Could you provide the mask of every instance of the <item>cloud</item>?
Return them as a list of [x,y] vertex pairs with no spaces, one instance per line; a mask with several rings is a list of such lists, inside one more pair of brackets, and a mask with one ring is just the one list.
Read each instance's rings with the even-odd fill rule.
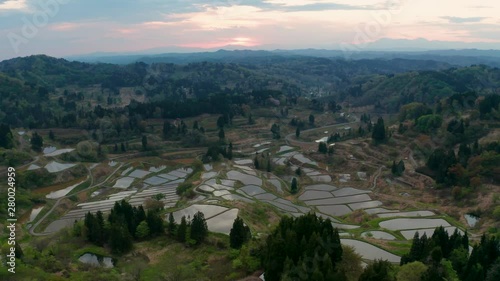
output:
[[475,23],[483,21],[483,20],[488,18],[484,17],[452,17],[448,16],[446,17],[442,17],[440,18],[448,20],[451,23]]
[[5,11],[16,11],[25,10],[28,8],[27,1],[28,0],[6,0],[4,1],[0,1],[0,12]]
[[286,11],[316,11],[339,10],[372,10],[377,9],[381,7],[381,5],[387,5],[387,1],[375,0],[365,0],[357,1],[356,5],[352,5],[352,1],[337,0],[339,1],[319,0],[267,0],[263,3],[271,4],[273,9],[278,9]]

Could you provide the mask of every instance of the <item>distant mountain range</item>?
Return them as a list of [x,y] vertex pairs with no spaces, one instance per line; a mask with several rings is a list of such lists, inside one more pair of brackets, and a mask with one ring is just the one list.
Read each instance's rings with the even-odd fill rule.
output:
[[296,57],[309,57],[330,58],[350,60],[371,59],[396,59],[430,60],[447,63],[457,66],[466,66],[482,64],[494,67],[500,67],[500,44],[492,43],[473,43],[430,41],[423,39],[410,40],[398,39],[383,39],[361,46],[353,47],[354,52],[343,52],[340,47],[336,50],[326,49],[298,49],[294,50],[274,49],[270,50],[271,46],[259,46],[263,50],[257,49],[240,50],[235,46],[228,46],[218,50],[214,49],[173,48],[157,48],[134,53],[96,53],[85,55],[79,55],[66,57],[67,60],[94,63],[99,62],[103,63],[126,64],[136,62],[155,63],[159,62],[181,64],[186,64],[205,61],[210,62],[233,63],[250,63],[254,60],[271,62],[285,58]]

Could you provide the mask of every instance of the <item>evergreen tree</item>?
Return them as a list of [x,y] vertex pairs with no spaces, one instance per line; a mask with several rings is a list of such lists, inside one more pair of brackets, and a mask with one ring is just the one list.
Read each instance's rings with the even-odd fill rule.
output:
[[171,126],[170,122],[166,121],[163,124],[162,135],[163,133],[163,138],[165,138],[165,139],[169,137],[173,130],[172,125]]
[[302,172],[300,167],[297,167],[296,171],[295,169],[295,174],[300,177],[302,173]]
[[217,127],[220,129],[222,129],[226,123],[223,116],[220,116],[217,120]]
[[15,243],[15,248],[14,246],[15,252],[15,258],[17,259],[21,259],[25,256],[24,255],[23,251],[20,245],[20,243]]
[[230,247],[232,248],[239,249],[245,242],[249,240],[250,236],[250,229],[246,226],[244,224],[243,220],[239,217],[237,217],[233,223],[232,229],[230,231]]
[[291,192],[292,194],[296,194],[298,191],[298,183],[296,178],[295,177],[292,179],[291,186]]
[[194,240],[198,244],[202,243],[208,235],[208,229],[205,218],[203,213],[198,211],[193,217],[193,219],[191,223],[190,234],[190,238]]
[[8,124],[2,123],[0,125],[0,147],[2,147],[6,149],[9,149],[14,147],[14,140],[13,135]]
[[377,121],[377,122],[373,128],[372,137],[372,139],[376,141],[377,142],[381,142],[385,140],[386,136],[385,126],[384,121],[382,117],[379,117]]
[[281,135],[280,134],[280,125],[279,125],[275,123],[274,123],[271,128],[271,131],[273,135],[274,140],[275,139],[280,139]]
[[224,129],[225,128],[221,127],[218,134],[220,142],[221,140],[222,142],[225,138],[225,134]]
[[199,128],[199,126],[198,121],[195,120],[193,124],[193,130],[198,130]]
[[148,140],[146,135],[143,135],[142,138],[142,147],[145,152],[148,148]]
[[269,156],[267,159],[266,171],[269,172],[273,171],[272,170],[272,166],[271,159]]
[[230,142],[228,147],[227,154],[227,159],[231,160],[233,156],[233,146],[232,142]]
[[115,143],[113,151],[116,153],[118,152],[118,147],[117,143]]
[[314,125],[315,121],[315,118],[313,114],[310,114],[309,117],[309,123],[310,125]]
[[500,258],[497,258],[496,262],[492,266],[488,271],[486,277],[486,281],[496,281],[500,280]]
[[175,232],[177,226],[174,218],[173,213],[169,213],[168,222],[168,233],[171,235],[173,235]]
[[181,222],[177,229],[177,233],[176,236],[178,241],[180,242],[184,242],[186,241],[187,225],[186,217],[184,215],[181,219]]
[[163,220],[161,217],[158,209],[154,209],[156,210],[151,210],[147,212],[146,221],[148,226],[150,230],[150,234],[153,236],[161,234],[163,234],[164,231]]
[[131,236],[129,232],[125,226],[118,223],[111,224],[109,240],[109,244],[112,252],[118,254],[125,253],[131,249],[133,245]]
[[326,143],[324,142],[319,142],[318,147],[318,152],[325,154],[328,152],[328,148]]
[[333,145],[330,145],[328,148],[328,153],[331,157],[334,153],[334,149]]
[[31,139],[31,147],[34,151],[39,152],[43,151],[42,150],[43,144],[43,138],[36,132],[34,132]]
[[256,169],[258,170],[260,166],[257,155],[254,157],[254,165],[255,169]]
[[249,114],[248,117],[248,124],[251,125],[255,124],[255,121],[253,119],[252,114]]
[[126,152],[126,149],[124,144],[122,141],[121,145],[120,149],[121,147],[121,152]]
[[298,138],[300,137],[301,130],[300,132],[300,127],[297,127],[296,130],[295,134],[297,139]]
[[49,139],[53,141],[55,138],[55,136],[52,130],[50,130],[49,133]]

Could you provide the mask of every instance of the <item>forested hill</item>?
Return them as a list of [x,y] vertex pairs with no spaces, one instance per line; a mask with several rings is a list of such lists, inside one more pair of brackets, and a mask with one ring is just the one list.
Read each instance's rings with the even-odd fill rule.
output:
[[[227,59],[222,62],[206,62],[200,61],[187,64],[170,64],[168,58],[157,57],[148,59],[147,63],[139,62],[127,65],[100,64],[93,64],[69,61],[41,55],[13,59],[0,62],[0,71],[10,76],[32,83],[47,87],[62,87],[73,84],[84,86],[92,84],[102,84],[117,87],[141,86],[152,73],[163,74],[167,71],[173,78],[200,79],[204,78],[208,81],[215,81],[219,78],[223,80],[229,78],[235,83],[241,83],[237,78],[245,79],[267,75],[270,79],[279,80],[286,79],[290,83],[300,85],[304,87],[315,87],[343,82],[348,82],[350,78],[361,75],[402,73],[409,71],[432,70],[440,70],[450,68],[449,64],[431,61],[395,59],[387,60],[367,60],[347,61],[340,59],[334,59],[298,56],[294,57],[270,56],[259,56],[255,54],[252,56],[234,55],[232,60]],[[238,75],[230,77],[235,71]]]
[[[247,103],[251,93],[258,99],[281,96],[295,98],[301,96],[325,101],[348,102],[355,105],[376,105],[381,111],[397,112],[400,106],[412,102],[433,103],[438,99],[470,92],[480,95],[499,93],[500,83],[500,69],[483,66],[452,68],[446,64],[429,61],[416,61],[400,59],[386,60],[358,60],[349,61],[310,57],[281,58],[271,61],[247,61],[242,64],[201,62],[184,65],[161,63],[148,64],[140,62],[127,65],[93,64],[75,62],[39,55],[0,62],[0,94],[2,101],[0,120],[16,126],[27,125],[38,127],[54,125],[75,126],[76,114],[83,116],[97,107],[118,109],[127,106],[133,99],[146,105],[154,103],[154,107],[176,104],[176,110],[164,109],[163,117],[174,115],[184,102],[194,108],[196,103],[201,110],[208,104],[215,104],[217,95],[232,97],[238,104]],[[196,111],[182,111],[184,115],[204,113]],[[53,113],[60,117],[52,118]],[[218,112],[214,108],[210,113]],[[323,103],[318,103],[320,110]]]
[[355,81],[353,86],[348,93],[357,98],[353,100],[354,105],[367,105],[379,103],[388,111],[398,111],[400,106],[412,102],[418,102],[432,104],[437,100],[451,96],[458,93],[462,93],[473,92],[478,95],[500,94],[500,69],[483,66],[473,66],[461,68],[452,68],[440,71],[424,71],[403,73],[392,76],[373,76]]

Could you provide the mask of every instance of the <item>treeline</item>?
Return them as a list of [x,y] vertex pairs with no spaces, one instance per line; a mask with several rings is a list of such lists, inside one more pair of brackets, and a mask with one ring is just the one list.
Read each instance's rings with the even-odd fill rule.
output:
[[415,280],[429,281],[434,280],[452,280],[475,281],[479,280],[496,281],[500,273],[500,241],[495,237],[490,237],[483,235],[479,243],[473,246],[472,251],[469,256],[469,239],[467,233],[462,234],[456,230],[451,236],[442,226],[435,229],[431,238],[426,235],[420,236],[418,232],[414,236],[410,252],[402,257],[400,271],[406,272],[405,267],[415,269],[420,268],[420,270],[413,270],[413,274],[420,278]]

